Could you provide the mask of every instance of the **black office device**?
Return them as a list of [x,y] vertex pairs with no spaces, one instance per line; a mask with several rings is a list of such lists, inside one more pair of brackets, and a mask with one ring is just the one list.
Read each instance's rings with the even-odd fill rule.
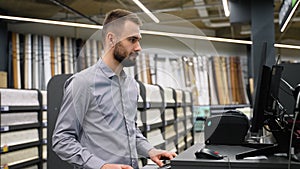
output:
[[273,66],[272,69],[269,67],[265,65],[263,65],[261,69],[262,69],[260,77],[258,77],[258,81],[257,84],[255,97],[253,109],[253,113],[252,124],[250,130],[253,133],[258,133],[262,128],[265,124],[266,116],[268,115],[273,116],[271,115],[276,115],[277,108],[278,94],[281,75],[283,68],[282,66]]
[[196,158],[201,159],[212,159],[217,160],[225,158],[221,155],[220,154],[219,152],[206,148],[201,148],[201,149],[195,152],[195,154]]
[[250,131],[253,133],[255,133],[262,129],[264,125],[268,125],[269,129],[272,133],[277,143],[273,145],[268,146],[252,151],[241,153],[236,155],[236,159],[242,159],[246,157],[256,156],[261,155],[270,155],[276,153],[287,153],[289,149],[289,137],[290,132],[287,127],[284,120],[280,116],[277,105],[278,92],[279,88],[281,74],[283,69],[281,66],[273,66],[272,69],[270,67],[263,65],[262,69],[262,73],[258,80],[256,91],[256,95],[254,104],[253,108],[253,112],[252,125]]
[[[276,153],[289,153],[290,140],[291,134],[291,127],[288,122],[288,119],[284,116],[284,112],[280,109],[278,97],[279,86],[281,81],[281,75],[283,70],[283,66],[275,65],[271,68],[265,65],[263,65],[261,69],[261,73],[256,87],[256,92],[254,104],[253,109],[253,114],[251,130],[252,133],[256,133],[263,128],[266,124],[269,127],[265,130],[271,131],[276,141],[273,145],[263,146],[262,144],[261,148],[251,151],[240,153],[236,155],[236,159],[242,159],[246,157],[250,157],[262,155],[272,155]],[[293,148],[300,145],[294,140],[293,140]]]
[[237,110],[228,110],[223,113],[219,115],[215,115],[206,119],[205,124],[204,136],[205,140],[205,144],[210,145],[240,145],[244,143],[245,141],[245,136],[246,136],[250,126],[248,117],[244,114],[241,112]]
[[257,133],[262,129],[263,125],[263,115],[264,107],[266,104],[268,89],[269,84],[270,80],[270,74],[271,70],[270,67],[266,66],[266,61],[267,53],[266,55],[267,49],[267,43],[263,43],[262,52],[261,58],[259,66],[257,70],[258,72],[255,84],[254,98],[253,105],[253,116],[251,121],[252,123],[250,130],[253,133]]
[[[296,104],[297,96],[299,92],[299,88],[300,80],[298,71],[299,73],[300,71],[300,63],[281,63],[280,66],[281,64],[284,68],[284,70],[282,76],[282,82],[280,86],[279,96],[279,100],[281,101],[282,106],[286,108],[293,107],[298,107],[294,104]],[[294,115],[295,111],[292,109],[286,109],[287,113],[290,115]]]

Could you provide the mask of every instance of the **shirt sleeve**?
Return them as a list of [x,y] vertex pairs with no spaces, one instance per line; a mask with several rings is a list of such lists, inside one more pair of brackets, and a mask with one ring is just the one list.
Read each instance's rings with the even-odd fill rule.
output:
[[65,85],[63,99],[60,111],[52,137],[52,146],[53,150],[61,159],[78,166],[88,169],[100,169],[106,162],[90,153],[87,149],[82,146],[78,140],[80,139],[80,134],[82,131],[82,124],[84,116],[88,109],[89,102],[90,96],[89,88],[85,85],[83,85],[82,80],[73,77],[67,81]]
[[[138,154],[146,158],[149,157],[148,153],[150,149],[154,148],[153,147],[143,135],[140,130],[137,126],[137,124],[135,125],[136,127],[136,138],[137,152]],[[137,94],[137,103],[138,101],[140,91],[140,87],[138,83],[139,82],[136,82]],[[136,117],[135,120],[137,119]]]
[[136,137],[137,153],[142,156],[146,158],[149,157],[148,153],[150,149],[154,148],[143,135],[139,129],[140,128],[136,127]]

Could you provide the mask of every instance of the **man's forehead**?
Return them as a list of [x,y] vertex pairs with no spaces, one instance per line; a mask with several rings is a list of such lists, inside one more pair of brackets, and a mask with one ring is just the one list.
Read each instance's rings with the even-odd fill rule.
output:
[[140,26],[135,23],[131,21],[126,21],[124,25],[124,29],[123,27],[124,30],[122,30],[122,37],[126,38],[127,37],[132,37],[139,38],[140,40],[141,36],[140,31]]

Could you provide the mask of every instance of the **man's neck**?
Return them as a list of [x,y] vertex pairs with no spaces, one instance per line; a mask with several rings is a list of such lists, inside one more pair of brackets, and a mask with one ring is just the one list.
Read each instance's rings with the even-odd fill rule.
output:
[[112,69],[113,72],[115,72],[115,74],[119,76],[121,72],[123,69],[123,65],[121,64],[116,60],[115,60],[113,56],[107,53],[108,54],[104,55],[102,59],[105,64]]

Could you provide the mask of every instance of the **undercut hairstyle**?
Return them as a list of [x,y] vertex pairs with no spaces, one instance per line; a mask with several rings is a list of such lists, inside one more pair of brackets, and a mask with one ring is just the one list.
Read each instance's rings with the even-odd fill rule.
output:
[[136,14],[126,10],[122,9],[116,9],[107,13],[103,23],[102,36],[103,43],[105,43],[105,38],[108,32],[112,32],[118,35],[120,35],[124,27],[125,21],[133,21],[131,22],[138,24],[136,25],[142,26],[142,23],[138,16]]

